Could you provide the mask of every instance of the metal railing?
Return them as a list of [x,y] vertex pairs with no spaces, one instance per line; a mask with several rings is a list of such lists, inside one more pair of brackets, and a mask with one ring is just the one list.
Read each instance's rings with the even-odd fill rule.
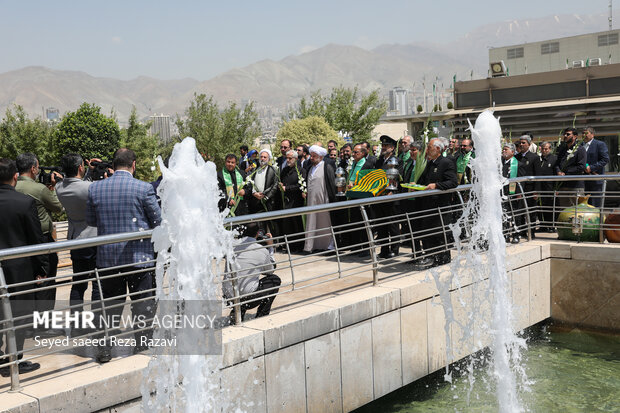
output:
[[[222,312],[231,312],[230,317],[235,323],[242,323],[242,308],[272,297],[281,297],[277,308],[285,308],[335,292],[366,285],[377,285],[381,279],[411,272],[412,268],[406,261],[437,256],[454,248],[453,224],[458,218],[463,231],[458,242],[468,243],[467,228],[473,217],[463,217],[465,202],[471,195],[471,185],[464,185],[447,191],[431,190],[362,199],[228,218],[224,222],[230,229],[253,221],[278,230],[271,240],[276,268],[275,272],[281,279],[281,285],[263,291],[260,297],[255,296],[256,291],[240,293],[238,286],[243,277],[227,265],[222,267],[217,283],[230,283],[234,292],[232,297],[223,297]],[[15,333],[33,328],[32,315],[13,315],[11,302],[25,295],[53,288],[70,287],[84,283],[95,283],[101,292],[102,282],[118,277],[154,270],[150,268],[135,269],[134,264],[79,273],[61,274],[49,280],[63,284],[40,286],[38,279],[7,285],[1,264],[7,260],[120,242],[151,239],[152,230],[109,235],[86,239],[64,241],[0,250],[0,299],[3,313],[0,332],[6,336],[5,362],[0,361],[0,368],[9,366],[12,392],[20,388],[18,363],[63,351],[57,348],[44,351],[30,343],[18,351]],[[567,228],[576,234],[584,230],[584,221],[558,222],[557,217],[563,206],[576,203],[576,194],[555,191],[524,191],[525,183],[603,180],[601,197],[600,220],[612,210],[605,206],[611,199],[616,206],[620,201],[620,191],[608,191],[607,182],[620,179],[620,175],[599,176],[524,177],[509,180],[517,185],[517,191],[506,196],[503,205],[506,218],[504,228],[507,240],[513,241],[519,233],[530,241],[537,231]],[[302,216],[327,211],[335,219],[326,232],[333,241],[333,249],[303,253],[295,251],[306,241],[323,235],[307,231],[292,233],[286,231],[287,219],[298,219]],[[123,306],[128,296],[134,303],[153,299],[149,297],[134,300],[136,292],[113,297],[101,297],[97,302],[91,302],[91,310],[105,314],[116,307]],[[416,205],[418,199],[441,194],[452,194],[451,204],[423,209]],[[83,337],[108,337],[135,334],[133,330],[118,332],[105,328],[85,333]],[[381,258],[376,249],[399,251],[396,257]],[[82,303],[54,309],[61,311],[80,311]],[[379,236],[387,225],[399,229],[386,237]],[[604,224],[599,227],[599,242],[603,242],[603,230],[619,228]],[[254,277],[261,270],[262,264],[244,269]],[[425,242],[430,237],[439,237],[441,242],[429,248]],[[382,211],[390,203],[395,213],[387,216]],[[154,287],[138,293],[156,293]],[[422,220],[434,223],[420,228]],[[154,264],[141,262],[142,267]]]

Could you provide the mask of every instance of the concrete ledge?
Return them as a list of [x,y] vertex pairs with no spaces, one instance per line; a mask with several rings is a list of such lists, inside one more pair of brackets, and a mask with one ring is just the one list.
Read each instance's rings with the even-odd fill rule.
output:
[[389,286],[381,285],[383,286],[370,287],[355,291],[317,302],[319,305],[339,310],[340,328],[345,327],[377,316],[395,310],[401,306],[400,296],[400,290],[396,288],[390,288]]
[[1,403],[0,408],[3,412],[12,413],[22,413],[39,412],[39,404],[37,399],[27,395],[19,393],[5,393],[0,396]]
[[223,356],[222,363],[224,368],[258,356],[265,354],[264,339],[264,333],[258,330],[249,328],[242,326],[233,326],[222,330]]
[[[143,376],[143,370],[148,364],[150,357],[142,355],[137,355],[115,360],[108,363],[79,371],[66,376],[62,376],[24,387],[21,393],[39,400],[39,412],[90,412],[121,404],[127,401],[141,397],[140,388]],[[102,391],[103,387],[110,390]]]
[[267,354],[288,346],[299,343],[324,334],[337,330],[339,327],[339,310],[316,304],[310,304],[301,307],[246,322],[243,326],[250,329],[263,331],[264,335],[264,350]]
[[617,246],[600,244],[594,245],[581,244],[579,245],[571,245],[571,259],[576,260],[591,261],[620,263],[620,248]]

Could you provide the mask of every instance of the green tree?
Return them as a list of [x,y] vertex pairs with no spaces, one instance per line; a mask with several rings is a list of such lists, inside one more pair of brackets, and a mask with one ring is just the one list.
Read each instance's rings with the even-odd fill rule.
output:
[[422,105],[418,104],[416,109],[418,113],[422,113],[423,112],[423,108]]
[[113,118],[107,117],[101,113],[101,108],[94,104],[83,103],[76,112],[70,112],[64,115],[53,135],[54,148],[58,158],[67,153],[74,152],[80,154],[86,159],[97,157],[106,160],[111,159],[120,142],[120,131],[118,123]]
[[4,117],[0,123],[0,157],[7,157],[13,159],[18,155],[25,152],[32,152],[38,156],[41,165],[54,165],[58,160],[53,152],[52,145],[52,137],[54,129],[54,124],[46,121],[38,117],[34,119],[30,119],[21,105],[15,105],[13,109],[9,108],[7,109]]
[[180,138],[191,137],[195,139],[199,151],[205,158],[214,161],[218,166],[222,166],[227,153],[236,153],[241,144],[252,145],[254,141],[261,133],[258,117],[252,102],[242,110],[233,103],[221,111],[212,96],[207,98],[206,94],[194,94],[194,98],[185,112],[185,119],[177,118],[176,124],[179,130]]
[[447,104],[447,109],[453,109],[453,104],[450,100]]
[[152,136],[148,133],[152,123],[142,124],[138,121],[135,105],[130,115],[127,128],[121,131],[120,147],[125,147],[133,150],[136,154],[136,178],[146,181],[153,181],[158,177],[159,173],[157,169],[156,157],[162,152],[163,146],[160,142],[158,136]]
[[367,95],[360,93],[357,86],[353,89],[342,87],[333,88],[329,97],[324,97],[319,91],[313,92],[308,100],[304,97],[301,101],[298,109],[289,113],[289,119],[302,119],[312,116],[322,116],[334,130],[342,132],[352,137],[354,141],[370,140],[372,131],[378,123],[379,119],[387,111],[387,102],[379,97],[378,91],[376,90]]
[[338,136],[338,134],[322,117],[316,116],[311,116],[303,119],[295,119],[284,123],[277,133],[277,143],[276,147],[279,147],[280,142],[285,139],[292,141],[296,145],[306,144],[310,146],[319,140],[326,149],[329,140],[336,140],[340,145],[344,144],[344,140]]

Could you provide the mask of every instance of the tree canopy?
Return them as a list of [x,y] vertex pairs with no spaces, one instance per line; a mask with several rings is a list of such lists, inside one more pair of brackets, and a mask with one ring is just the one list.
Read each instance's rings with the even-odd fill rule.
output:
[[14,159],[20,154],[26,152],[33,152],[39,159],[41,165],[53,165],[57,160],[52,147],[52,137],[54,129],[53,124],[47,122],[39,117],[34,119],[30,119],[24,110],[22,106],[15,105],[13,109],[9,108],[7,109],[4,117],[0,123],[0,157],[5,157]]
[[213,161],[219,166],[223,165],[226,154],[237,151],[240,145],[252,145],[255,139],[261,135],[261,130],[256,112],[253,103],[247,105],[241,110],[235,103],[231,103],[221,111],[212,96],[207,98],[206,94],[194,94],[194,98],[186,110],[184,119],[177,117],[176,124],[179,130],[180,139],[190,136],[195,139],[198,150],[205,158]]
[[329,97],[321,95],[320,90],[313,92],[309,98],[303,97],[297,110],[290,111],[288,115],[288,119],[302,119],[312,116],[322,117],[333,129],[352,137],[354,141],[371,140],[371,132],[378,123],[379,119],[387,111],[387,102],[379,97],[378,89],[366,95],[360,92],[357,86],[353,89],[342,87],[333,88]]
[[319,140],[326,149],[329,140],[335,140],[341,146],[345,142],[332,127],[331,128],[323,118],[318,116],[312,116],[302,119],[295,119],[284,123],[277,133],[277,145],[278,149],[281,141],[286,139],[292,141],[294,146],[304,144],[310,146]]
[[94,104],[83,103],[76,111],[65,114],[55,130],[53,136],[53,143],[56,154],[56,159],[67,153],[74,152],[80,154],[85,160],[96,157],[106,160],[111,159],[120,142],[120,131],[119,126],[115,119],[102,115],[100,107]]
[[128,127],[121,131],[120,147],[124,147],[133,150],[136,154],[136,167],[135,178],[146,181],[153,181],[158,177],[159,173],[157,169],[156,158],[163,151],[163,146],[158,136],[153,136],[149,134],[149,129],[152,123],[141,124],[138,120],[135,105],[128,120]]

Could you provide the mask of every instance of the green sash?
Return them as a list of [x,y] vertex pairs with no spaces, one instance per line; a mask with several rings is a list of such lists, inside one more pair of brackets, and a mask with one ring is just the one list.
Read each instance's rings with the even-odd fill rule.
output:
[[407,150],[407,151],[400,154],[399,155],[403,162],[404,163],[409,160],[411,155],[409,150]]
[[[234,183],[232,182],[232,178],[229,171],[225,168],[221,171],[225,182],[227,196],[232,199],[236,195],[234,189]],[[235,167],[235,173],[237,188],[238,191],[243,185],[243,180],[242,176],[239,171]]]
[[[516,178],[518,173],[518,167],[519,163],[515,156],[511,157],[510,170],[509,178]],[[516,183],[510,183],[509,186],[509,193],[513,195],[516,191]]]
[[457,173],[461,173],[462,174],[464,173],[469,162],[473,151],[470,151],[469,153],[463,154],[457,158]]

